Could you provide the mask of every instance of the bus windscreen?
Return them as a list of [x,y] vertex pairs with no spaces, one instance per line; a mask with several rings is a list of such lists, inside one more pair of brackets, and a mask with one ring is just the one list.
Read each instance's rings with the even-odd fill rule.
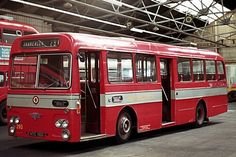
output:
[[12,74],[11,81],[11,88],[41,88],[45,89],[52,88],[68,88],[70,84],[70,56],[66,54],[61,54],[53,55],[48,54],[44,55],[36,55],[22,56],[18,56],[14,57],[13,62],[13,67],[11,73]]

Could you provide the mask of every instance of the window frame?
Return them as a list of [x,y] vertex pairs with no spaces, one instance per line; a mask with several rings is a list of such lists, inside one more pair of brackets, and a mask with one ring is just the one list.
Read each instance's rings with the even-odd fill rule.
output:
[[[107,51],[106,56],[106,65],[107,71],[106,69],[107,76],[107,80],[109,84],[127,84],[134,83],[134,82],[136,78],[134,77],[135,73],[134,70],[135,72],[134,65],[134,60],[133,53],[129,52],[119,51]],[[108,57],[110,53],[117,54],[126,54],[130,55],[131,63],[132,72],[132,76],[131,81],[110,81],[109,76],[109,66],[108,62],[109,63],[108,61],[109,57]]]
[[[222,81],[226,80],[226,73],[225,69],[224,62],[220,60],[218,60],[216,61],[217,75],[217,81]],[[223,70],[223,74],[219,74],[219,68],[218,63],[221,63]],[[223,76],[223,79],[220,79],[220,75]]]
[[[51,53],[39,53],[28,55],[25,56],[37,56],[37,60],[36,63],[37,63],[36,67],[36,71],[35,75],[36,75],[35,79],[36,79],[34,83],[35,83],[35,87],[34,88],[26,87],[13,87],[12,84],[12,75],[14,64],[14,60],[12,60],[12,63],[11,68],[12,66],[10,73],[11,76],[10,81],[9,88],[14,89],[22,89],[39,90],[46,90],[44,89],[51,90],[59,90],[70,89],[72,86],[72,58],[72,54],[68,52],[62,53],[58,53],[60,52],[55,53],[49,52]],[[67,87],[50,87],[44,88],[46,87],[40,87],[39,84],[39,78],[40,66],[40,62],[41,56],[45,56],[46,55],[67,55],[69,58],[69,67],[70,65],[69,74],[70,72],[69,77],[69,86]],[[19,54],[21,55],[14,55],[13,58],[18,57],[22,57],[26,55],[22,54]]]
[[[205,73],[206,81],[208,82],[217,81],[217,71],[216,60],[208,59],[206,59],[205,62]],[[214,77],[214,79],[208,79],[207,68],[207,62],[209,61],[214,62],[215,69],[214,67],[215,70]],[[212,73],[211,75],[213,75]]]
[[[148,54],[136,53],[135,56],[135,71],[136,75],[135,78],[137,83],[153,83],[158,82],[158,75],[157,68],[158,70],[157,66],[156,55],[152,54]],[[138,68],[137,66],[138,62],[136,61],[140,61],[140,58],[137,57],[141,57],[142,59],[142,61],[141,59],[143,65],[144,61],[152,61],[150,60],[145,60],[143,59],[144,57],[148,58],[152,58],[154,62],[151,62],[155,64],[154,67],[156,68],[153,70],[155,73],[156,74],[149,77],[156,77],[155,78],[155,80],[153,81],[139,81],[138,77],[137,76],[138,72]],[[144,76],[142,76],[144,80],[145,76]],[[145,77],[147,78],[148,78],[148,76]],[[148,70],[147,68],[146,71]]]
[[[184,83],[187,82],[185,83],[193,82],[193,68],[191,67],[193,67],[192,63],[192,59],[191,58],[183,57],[177,57],[177,76],[178,82]],[[178,66],[179,62],[178,63],[179,59],[185,59],[189,60],[189,67],[190,77],[189,75],[190,80],[186,80],[185,82],[185,80],[181,81],[179,78],[179,64]]]
[[[192,60],[191,58],[192,66],[192,77],[193,77],[192,81],[195,82],[205,82],[206,80],[206,71],[205,64],[205,60],[204,60],[200,58],[193,58]],[[202,75],[203,73],[203,79],[201,80],[195,80],[194,75],[194,61],[200,61],[204,64],[202,64],[203,71]]]

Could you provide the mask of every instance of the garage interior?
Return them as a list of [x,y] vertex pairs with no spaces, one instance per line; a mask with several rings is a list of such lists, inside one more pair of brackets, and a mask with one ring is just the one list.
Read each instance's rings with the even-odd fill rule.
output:
[[185,46],[191,46],[201,48],[207,48],[216,49],[222,52],[222,48],[226,48],[233,47],[235,43],[235,10],[236,5],[233,0],[229,0],[225,1],[221,0],[210,0],[206,2],[201,0],[139,0],[137,1],[125,0],[52,0],[48,1],[44,0],[40,1],[30,0],[25,1],[21,0],[3,0],[0,4],[1,7],[0,14],[14,17],[15,20],[29,23],[36,27],[41,32],[83,32],[109,36],[118,36],[134,38],[138,40],[142,40],[170,44]]
[[[130,0],[42,0],[38,1],[34,0],[0,0],[0,15],[12,17],[17,21],[33,25],[40,33],[57,32],[72,32],[94,34],[105,36],[132,38],[139,40],[188,47],[193,47],[203,49],[207,49],[215,51],[224,57],[226,65],[236,65],[236,5],[235,0],[138,0],[134,1]],[[156,155],[164,157],[167,156],[199,156],[232,157],[236,156],[233,144],[236,140],[235,131],[235,117],[236,106],[234,101],[229,108],[229,113],[212,119],[216,121],[210,124],[202,130],[195,129],[191,132],[185,127],[181,128],[177,127],[169,130],[160,131],[149,133],[152,135],[139,135],[137,139],[121,146],[110,146],[110,140],[100,141],[94,144],[89,143],[73,145],[69,145],[54,143],[34,143],[30,140],[19,140],[17,144],[13,144],[12,139],[7,139],[5,128],[0,127],[0,143],[8,141],[6,146],[0,146],[0,152],[14,156],[17,151],[19,151],[19,156],[29,155],[25,151],[29,149],[35,154],[43,150],[40,155],[51,155],[64,156],[68,155],[75,156],[137,156]],[[235,70],[228,79],[228,82],[232,82],[236,74]],[[152,143],[155,143],[162,147],[153,146]],[[224,127],[217,128],[222,122]],[[195,134],[200,135],[200,139],[197,138]],[[223,133],[216,133],[217,129]],[[127,147],[132,147],[131,151]],[[208,138],[212,143],[206,140]],[[53,148],[48,151],[49,147]],[[58,153],[58,148],[61,149]],[[165,152],[161,153],[162,149]],[[40,156],[39,154],[33,156]]]

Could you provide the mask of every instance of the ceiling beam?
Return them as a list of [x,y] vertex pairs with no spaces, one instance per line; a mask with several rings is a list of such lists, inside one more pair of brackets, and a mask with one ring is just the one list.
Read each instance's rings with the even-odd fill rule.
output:
[[[122,14],[118,12],[115,12],[102,8],[92,5],[78,1],[74,0],[70,0],[70,2],[76,3],[82,5],[95,9],[97,9],[101,11],[107,12],[107,13],[116,15],[120,16],[136,21],[144,23],[147,23],[154,26],[157,26],[163,29],[179,33],[189,36],[191,36],[191,37],[203,40],[210,42],[211,42],[218,45],[218,44],[223,46],[227,47],[227,45],[217,42],[207,39],[201,37],[190,33],[185,32],[181,30],[176,30],[172,28],[166,27],[168,26],[158,25],[160,24],[156,25],[155,23],[147,21],[140,19],[136,19],[138,18],[131,17],[127,15]],[[181,22],[176,22],[179,23],[184,24]],[[167,19],[169,19],[168,17]],[[172,18],[171,20],[173,20]],[[153,33],[155,33],[154,31]]]
[[[124,25],[119,24],[103,20],[78,14],[61,10],[54,8],[52,8],[45,6],[34,3],[32,3],[20,0],[10,0],[12,1],[28,5],[36,7],[43,9],[45,9],[61,13],[66,14],[77,17],[83,18],[85,19],[94,21],[107,24],[114,26],[116,26],[122,28],[126,28],[126,26]],[[177,32],[203,40],[211,42],[215,44],[220,45],[227,47],[228,46],[224,44],[219,42],[214,41],[207,39],[202,38],[196,35],[184,32],[185,31],[177,30],[165,26],[159,25],[157,25],[161,28]],[[144,30],[143,32],[149,34],[160,36],[168,38],[179,41],[185,41],[177,38],[171,37],[161,34]],[[130,5],[126,4],[122,2],[121,1],[122,5],[123,5],[132,9],[133,9],[146,13],[151,14],[155,14],[153,13],[148,11],[140,10],[140,9]],[[169,18],[163,17],[164,19],[168,19]],[[73,1],[77,2],[75,0],[71,0],[69,1]],[[169,19],[172,21],[173,21],[173,19]],[[163,16],[157,15],[161,17]],[[179,22],[177,21],[176,21],[177,23]],[[115,13],[118,14],[120,13]],[[135,17],[134,19],[136,19]],[[145,22],[147,22],[146,20]]]
[[153,40],[149,40],[142,38],[132,36],[119,33],[117,33],[109,31],[99,29],[88,27],[78,25],[74,24],[61,21],[55,20],[49,18],[37,16],[35,15],[31,15],[26,13],[20,12],[16,12],[5,9],[1,9],[0,7],[0,12],[12,14],[26,17],[31,18],[32,18],[44,21],[46,22],[58,24],[72,27],[79,28],[81,30],[97,33],[104,34],[104,33],[107,34],[114,36],[118,36],[130,38],[134,38],[138,40],[150,42],[153,42]]
[[[10,0],[12,1],[24,4],[35,7],[48,10],[57,12],[65,14],[76,17],[82,18],[93,21],[106,24],[118,27],[119,28],[127,28],[127,26],[125,25],[115,23],[99,19],[94,18],[92,17],[86,16],[79,14],[58,9],[49,7],[34,3],[24,1],[20,0]],[[163,37],[178,41],[184,42],[188,42],[188,41],[172,37],[157,33],[148,31],[147,30],[143,30],[142,33],[145,33],[154,35]]]

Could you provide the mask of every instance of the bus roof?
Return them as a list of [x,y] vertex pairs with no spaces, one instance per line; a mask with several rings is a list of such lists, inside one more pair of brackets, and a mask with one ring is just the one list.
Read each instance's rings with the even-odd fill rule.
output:
[[[75,48],[81,49],[98,50],[120,51],[127,52],[134,52],[150,54],[156,54],[166,56],[177,56],[194,58],[217,59],[223,59],[218,53],[211,51],[207,50],[188,47],[183,47],[164,44],[139,41],[131,38],[115,37],[108,37],[88,34],[76,33],[40,33],[42,34],[37,34],[26,36],[21,37],[15,40],[15,44],[12,45],[15,47],[15,53],[22,51],[22,49],[20,46],[22,41],[30,40],[47,39],[57,38],[61,40],[68,42],[67,44],[61,44],[60,40],[60,46],[56,49],[53,50],[64,50],[66,49],[70,51]],[[24,49],[24,52],[30,51],[31,53],[33,49],[26,48],[28,49]],[[45,51],[45,48],[41,48],[36,51],[40,50]],[[50,48],[46,50],[53,51]]]
[[36,29],[37,28],[35,28],[31,25],[19,22],[12,20],[13,21],[2,19],[0,19],[0,28],[4,27],[2,28],[13,29],[18,29],[20,30],[32,32],[39,33]]

